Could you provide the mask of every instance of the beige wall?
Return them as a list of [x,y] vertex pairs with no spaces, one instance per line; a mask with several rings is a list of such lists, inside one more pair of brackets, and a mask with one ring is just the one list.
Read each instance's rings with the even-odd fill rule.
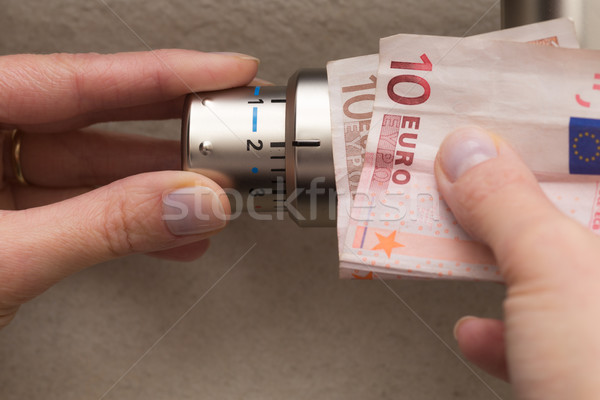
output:
[[[242,218],[213,240],[213,246],[202,260],[188,265],[136,256],[94,267],[67,279],[22,309],[13,324],[0,333],[0,398],[4,400],[43,399],[99,399],[139,357],[255,243],[253,250],[107,394],[106,399],[428,399],[494,399],[491,389],[508,400],[508,386],[491,378],[478,379],[452,352],[457,350],[451,332],[454,321],[465,313],[499,317],[503,288],[495,284],[444,282],[390,282],[402,302],[380,283],[338,281],[335,231],[331,229],[301,229],[289,222],[260,222]],[[199,1],[105,0],[120,19],[101,1],[53,0],[45,1],[3,0],[0,10],[0,54],[23,52],[114,52],[169,47],[246,52],[262,58],[260,77],[283,84],[294,70],[308,66],[324,66],[328,60],[377,52],[379,37],[401,32],[450,35],[481,33],[499,28],[500,10],[495,0],[344,0],[328,1],[242,0]],[[108,124],[110,128],[174,138],[178,137],[178,121],[159,123]]]

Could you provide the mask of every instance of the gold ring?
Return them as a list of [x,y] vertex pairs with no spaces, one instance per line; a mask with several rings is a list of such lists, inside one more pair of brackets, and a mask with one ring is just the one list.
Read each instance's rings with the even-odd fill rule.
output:
[[23,174],[20,155],[21,153],[21,133],[18,129],[14,129],[11,133],[11,153],[12,157],[11,161],[15,178],[18,183],[24,186],[29,185]]

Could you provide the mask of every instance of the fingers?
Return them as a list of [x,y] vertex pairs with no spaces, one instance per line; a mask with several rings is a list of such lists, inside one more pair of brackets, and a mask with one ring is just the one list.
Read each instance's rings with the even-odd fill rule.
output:
[[174,99],[186,93],[197,91],[214,90],[244,85],[251,81],[257,70],[258,60],[249,56],[234,54],[203,53],[185,50],[157,50],[152,52],[122,53],[105,55],[93,54],[12,55],[0,57],[0,122],[11,125],[28,125],[67,120],[79,115],[101,110],[136,106]]
[[208,249],[210,245],[209,239],[203,240],[178,247],[161,251],[148,253],[150,256],[163,259],[182,262],[188,262],[196,260],[204,254]]
[[88,265],[134,253],[160,252],[179,247],[189,255],[195,251],[200,253],[202,245],[194,250],[185,246],[205,239],[223,228],[230,210],[228,201],[222,189],[208,178],[189,172],[164,171],[133,176],[69,200],[47,206],[14,212],[2,212],[0,230],[0,283],[0,309],[13,307],[37,295],[62,278]]
[[[127,135],[87,129],[79,131],[72,131],[50,135],[35,133],[21,133],[21,144],[20,157],[23,174],[29,183],[36,186],[69,188],[86,186],[93,187],[103,185],[124,177],[146,172],[161,170],[179,170],[181,166],[180,145],[175,141],[145,137],[137,135]],[[11,178],[13,174],[12,168],[4,168],[5,176]]]
[[574,249],[568,245],[581,246],[589,241],[589,235],[585,229],[559,212],[543,193],[534,176],[515,152],[502,140],[474,127],[469,127],[457,131],[447,137],[439,150],[435,165],[435,172],[440,192],[462,226],[475,237],[487,243],[493,250],[505,279],[510,284],[514,280],[545,276],[553,267],[561,268],[560,259],[564,258],[565,264],[571,260]]
[[[181,117],[186,97],[185,94],[174,99],[148,104],[95,111],[84,113],[62,121],[39,124],[19,124],[20,129],[30,132],[55,132],[79,129],[96,123],[110,121],[160,120],[169,119],[176,119]],[[254,86],[272,86],[273,83],[260,79],[255,78],[247,85]],[[14,128],[11,125],[6,128]]]
[[[88,112],[63,120],[38,124],[31,124],[23,123],[18,125],[22,131],[41,133],[66,131],[79,129],[100,122],[151,120],[176,119],[181,117],[186,95],[171,100],[161,101],[155,103],[112,109]],[[4,129],[14,129],[15,125],[7,125]],[[4,124],[0,123],[0,127]]]
[[2,306],[0,303],[0,329],[6,326],[12,321],[16,314],[19,308],[19,305],[7,306]]
[[11,207],[5,207],[0,209],[5,210],[21,210],[48,205],[69,199],[91,191],[94,188],[88,187],[79,187],[60,189],[54,189],[31,186],[16,186],[12,188],[12,197],[13,203]]
[[508,376],[505,352],[504,330],[504,326],[503,322],[497,320],[472,317],[462,317],[456,324],[454,330],[454,335],[458,342],[461,351],[467,359],[488,373],[501,379],[508,381]]

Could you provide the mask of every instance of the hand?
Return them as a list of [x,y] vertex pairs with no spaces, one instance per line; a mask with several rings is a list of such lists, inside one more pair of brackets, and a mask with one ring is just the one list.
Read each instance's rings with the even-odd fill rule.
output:
[[461,351],[468,359],[493,375],[510,380],[518,399],[597,399],[600,395],[600,319],[600,269],[597,261],[600,256],[600,238],[557,210],[540,189],[534,176],[511,148],[500,139],[474,128],[465,128],[450,135],[441,146],[435,168],[440,191],[460,223],[472,236],[480,239],[491,247],[507,286],[507,295],[504,305],[504,321],[467,317],[456,323],[455,332]]
[[[248,84],[256,74],[258,59],[238,54],[222,54],[177,50],[161,50],[152,52],[105,55],[90,54],[20,55],[0,57],[0,128],[8,131],[0,137],[0,178],[0,327],[8,324],[21,304],[33,298],[61,279],[89,265],[134,253],[149,253],[155,256],[178,260],[191,260],[201,255],[208,247],[207,237],[224,227],[229,204],[221,188],[214,182],[198,174],[180,171],[179,143],[175,142],[78,129],[93,123],[107,121],[176,118],[182,114],[184,94],[194,91],[216,90]],[[28,187],[15,183],[10,130],[19,129],[20,162]],[[185,207],[190,211],[199,204],[211,208],[205,213],[209,218],[196,218],[193,212],[181,214]]]

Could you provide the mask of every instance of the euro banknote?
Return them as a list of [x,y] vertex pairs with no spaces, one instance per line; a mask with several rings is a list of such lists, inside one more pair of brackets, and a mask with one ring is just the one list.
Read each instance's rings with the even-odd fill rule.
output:
[[493,256],[487,247],[468,236],[461,228],[437,191],[433,171],[433,163],[441,142],[450,131],[461,126],[477,125],[497,133],[511,143],[538,178],[543,190],[559,209],[592,230],[600,233],[600,78],[600,52],[477,38],[457,38],[411,35],[398,35],[381,40],[374,107],[360,181],[355,195],[340,257],[342,268],[374,275],[380,274],[398,277],[501,280]]
[[[347,229],[352,201],[358,185],[363,164],[367,137],[370,127],[376,84],[379,55],[375,54],[330,62],[327,67],[330,93],[334,158],[338,196],[338,246],[341,252],[344,242],[344,236]],[[577,48],[578,44],[573,23],[567,19],[558,19],[481,35],[478,37],[485,38],[538,43],[566,47]],[[357,272],[341,268],[340,275],[345,278],[362,276]]]

